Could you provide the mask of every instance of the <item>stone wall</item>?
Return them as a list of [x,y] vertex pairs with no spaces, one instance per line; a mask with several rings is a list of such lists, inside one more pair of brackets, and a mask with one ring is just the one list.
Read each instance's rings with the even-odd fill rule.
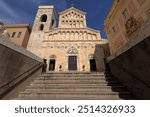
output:
[[[107,59],[107,61],[109,64],[110,69],[112,74],[117,77],[120,81],[122,81],[124,85],[126,85],[131,92],[139,99],[150,99],[150,36],[146,38],[144,38],[139,42],[135,45],[132,44],[135,44],[134,40],[131,40],[131,42],[125,45],[124,48],[123,48],[115,54],[114,54]],[[130,49],[127,49],[128,48]]]
[[[3,38],[1,35],[0,42],[0,94],[1,94],[5,91],[10,87],[14,85],[21,80],[19,78],[24,79],[22,78],[27,76],[25,75],[31,73],[33,69],[36,70],[35,68],[36,68],[41,65],[42,61],[42,59],[34,55],[28,51],[21,47],[16,45],[10,41],[7,37],[3,36]],[[28,71],[29,70],[31,71]]]

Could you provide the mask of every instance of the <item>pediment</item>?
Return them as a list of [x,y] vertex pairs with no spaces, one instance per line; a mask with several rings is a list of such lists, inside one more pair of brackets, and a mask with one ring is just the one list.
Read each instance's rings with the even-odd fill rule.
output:
[[70,8],[60,13],[60,18],[63,19],[74,18],[72,17],[76,18],[81,19],[79,18],[83,19],[86,13],[77,9],[73,7]]
[[68,9],[59,13],[59,15],[62,15],[73,11],[79,14],[86,15],[86,13],[80,10],[73,7],[72,7]]

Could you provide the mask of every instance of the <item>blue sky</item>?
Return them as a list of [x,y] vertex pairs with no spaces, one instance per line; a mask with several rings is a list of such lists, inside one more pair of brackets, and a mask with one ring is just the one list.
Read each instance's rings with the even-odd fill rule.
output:
[[70,5],[73,4],[75,5],[73,6],[85,12],[87,12],[87,23],[88,27],[96,29],[101,31],[102,38],[106,38],[106,35],[103,28],[104,28],[104,21],[106,18],[114,0],[0,0],[0,19],[6,23],[10,24],[11,23],[26,23],[33,24],[34,19],[37,11],[38,5],[54,5],[57,12],[60,12],[72,6]]

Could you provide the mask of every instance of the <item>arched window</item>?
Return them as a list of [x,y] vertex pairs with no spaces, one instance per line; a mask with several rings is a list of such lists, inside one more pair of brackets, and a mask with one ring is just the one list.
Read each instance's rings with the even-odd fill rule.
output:
[[42,23],[39,28],[40,31],[43,31],[44,27],[44,25]]
[[41,16],[40,21],[42,22],[46,22],[47,20],[47,14],[46,16],[45,14]]

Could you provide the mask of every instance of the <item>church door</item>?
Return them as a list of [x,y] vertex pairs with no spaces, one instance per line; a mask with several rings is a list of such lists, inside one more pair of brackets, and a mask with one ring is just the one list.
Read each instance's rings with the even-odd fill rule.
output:
[[77,56],[69,56],[68,61],[68,69],[72,71],[73,70],[77,70]]
[[96,63],[95,59],[90,59],[90,71],[96,71],[97,70],[96,67]]
[[55,69],[55,59],[51,59],[49,63],[49,71],[54,71]]

